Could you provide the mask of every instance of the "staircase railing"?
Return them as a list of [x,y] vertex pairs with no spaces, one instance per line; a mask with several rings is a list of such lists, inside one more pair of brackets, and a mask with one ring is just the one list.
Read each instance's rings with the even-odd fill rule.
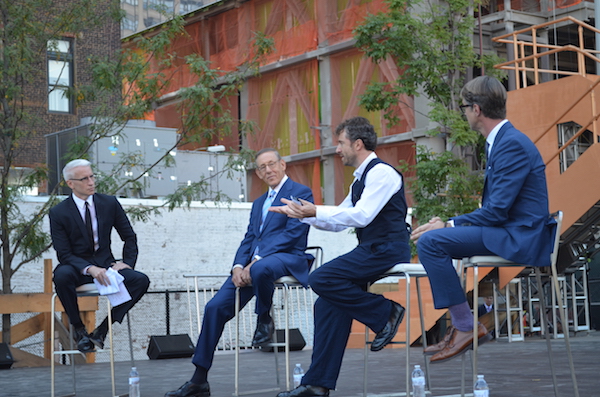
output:
[[[514,59],[495,65],[496,69],[509,70],[515,72],[516,89],[527,88],[527,73],[533,73],[534,86],[540,84],[540,76],[544,73],[561,76],[580,75],[587,78],[585,59],[591,59],[595,64],[600,64],[599,51],[585,48],[584,37],[584,29],[600,34],[600,30],[588,24],[569,16],[533,26],[493,38],[494,42],[513,45]],[[557,157],[586,131],[590,129],[594,135],[593,144],[599,144],[600,129],[597,124],[600,114],[596,106],[595,91],[600,83],[600,79],[598,79],[556,118],[554,123],[535,139],[535,144],[547,134],[555,130],[555,126],[571,111],[589,97],[591,101],[591,118],[566,142],[555,152],[550,156],[545,157],[546,166]],[[577,43],[563,46],[537,43],[537,32],[550,26],[560,24],[567,22],[577,25]],[[559,61],[554,69],[545,69],[540,67],[540,58],[564,52],[575,52],[577,56],[577,71],[561,70]],[[531,41],[526,41],[518,38],[526,34],[531,36]]]

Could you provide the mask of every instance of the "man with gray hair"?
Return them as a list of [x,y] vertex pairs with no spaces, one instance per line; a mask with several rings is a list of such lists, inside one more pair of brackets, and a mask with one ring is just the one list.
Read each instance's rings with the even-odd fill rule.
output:
[[[134,269],[138,254],[137,237],[122,207],[115,197],[96,193],[95,188],[95,177],[92,171],[90,162],[84,159],[77,159],[68,163],[63,170],[63,177],[72,192],[66,199],[52,208],[49,213],[52,240],[59,262],[58,266],[54,269],[54,283],[57,294],[73,327],[78,349],[85,353],[94,351],[94,347],[103,348],[108,329],[108,317],[89,335],[79,315],[76,288],[81,285],[95,281],[105,286],[110,285],[108,269],[116,271],[124,278],[123,282],[132,299],[112,308],[112,320],[121,323],[125,315],[146,292],[150,282],[146,275]],[[114,227],[124,243],[121,260],[116,260],[111,251],[111,232]]]

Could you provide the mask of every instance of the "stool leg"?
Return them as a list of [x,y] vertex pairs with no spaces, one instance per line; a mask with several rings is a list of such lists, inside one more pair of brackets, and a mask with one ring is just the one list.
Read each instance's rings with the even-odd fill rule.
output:
[[[556,397],[558,397],[557,381],[556,378],[551,344],[550,339],[549,328],[546,326],[544,334],[546,342],[548,354],[549,354],[549,362],[551,371],[551,375],[553,380],[554,393]],[[535,269],[536,282],[537,281],[539,288],[541,311],[540,321],[544,323],[542,324],[547,324],[547,316],[545,298],[541,281],[541,272],[537,266]]]
[[[368,326],[365,325],[365,337],[364,358],[364,362],[363,369],[364,367],[363,382],[363,397],[367,397],[368,374],[368,362],[369,340],[369,330]],[[370,289],[370,284],[369,285],[368,283],[366,288],[368,292]]]
[[109,344],[109,350],[110,348],[109,354],[111,374],[112,392],[112,397],[116,396],[115,376],[114,359],[113,333],[112,324],[112,318],[111,305],[110,301],[106,296],[108,315],[108,322]]
[[240,292],[238,286],[235,291],[235,352],[235,368],[234,391],[234,396],[239,396],[239,319],[240,297]]
[[[427,345],[426,332],[424,318],[421,290],[419,279],[419,277],[415,277],[415,282],[417,290],[417,294],[419,311],[420,322],[422,339],[423,349],[427,349]],[[427,387],[430,392],[432,388],[431,385],[430,377],[429,364],[429,360],[425,356],[424,363],[426,371],[426,375]]]
[[405,322],[406,332],[405,336],[406,342],[405,341],[406,351],[405,375],[406,389],[406,396],[410,396],[410,331],[410,284],[411,282],[409,274],[404,274],[406,282],[406,297]]
[[478,363],[477,357],[478,343],[478,313],[477,306],[479,294],[479,290],[478,267],[476,263],[473,266],[473,284],[474,282],[473,291],[473,347],[472,362],[473,366],[472,375],[473,379],[472,384],[474,385],[477,379]]
[[555,266],[552,266],[552,276],[555,287],[557,293],[559,312],[563,326],[563,332],[566,345],[567,352],[572,381],[575,395],[575,397],[579,397],[578,386],[574,366],[571,349],[569,332],[568,319],[565,313],[565,310],[562,305],[563,302],[562,293],[559,286],[557,274]]
[[[290,350],[289,327],[289,286],[285,283],[283,287],[284,293],[285,315],[285,354],[286,376],[286,390],[290,390]],[[279,377],[278,379],[278,387],[279,385]],[[276,335],[276,329],[275,332]],[[277,369],[278,372],[278,366]]]
[[56,294],[52,294],[51,311],[51,355],[50,360],[51,358],[51,397],[55,397],[55,357],[54,337],[55,339],[55,304]]

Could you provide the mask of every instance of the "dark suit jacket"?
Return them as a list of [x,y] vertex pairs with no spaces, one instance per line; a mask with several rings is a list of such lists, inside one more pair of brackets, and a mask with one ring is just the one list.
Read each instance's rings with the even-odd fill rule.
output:
[[122,207],[115,197],[96,193],[93,197],[98,225],[98,249],[94,254],[84,222],[76,205],[71,195],[66,199],[52,208],[49,213],[51,233],[53,245],[57,253],[58,259],[61,264],[74,266],[81,271],[91,264],[102,267],[107,268],[115,259],[111,251],[111,233],[113,226],[124,242],[121,260],[133,268],[136,263],[138,254],[137,237]]
[[[307,257],[305,253],[309,226],[301,222],[297,219],[291,218],[285,215],[272,212],[268,212],[261,232],[260,227],[262,215],[262,206],[267,197],[267,192],[253,202],[250,217],[250,221],[245,236],[237,250],[233,264],[247,265],[251,260],[257,246],[259,247],[259,256],[264,257],[278,253],[286,253],[296,255],[299,260],[307,261]],[[272,206],[279,206],[284,205],[279,199],[284,198],[288,199],[293,196],[313,202],[312,191],[307,187],[288,178],[273,201]],[[298,273],[291,266],[292,275],[304,284],[307,278],[307,272]]]
[[549,218],[548,205],[548,196],[545,172],[545,165],[536,147],[530,139],[507,122],[500,130],[495,139],[487,165],[482,202],[482,207],[469,214],[453,217],[455,226],[483,226],[483,242],[488,249],[495,254],[509,260],[527,265],[542,266],[550,266],[550,260],[552,236],[554,232],[555,222]]

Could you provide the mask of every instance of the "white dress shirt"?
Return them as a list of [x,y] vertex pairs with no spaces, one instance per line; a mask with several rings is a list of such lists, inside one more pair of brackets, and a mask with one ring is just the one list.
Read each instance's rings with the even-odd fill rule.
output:
[[[72,193],[72,197],[79,211],[81,216],[84,223],[86,222],[85,217],[85,203],[87,202],[89,205],[90,214],[92,221],[92,225],[94,244],[94,249],[98,249],[98,224],[96,215],[95,206],[93,200],[93,196],[89,196],[87,200],[83,200]],[[82,274],[84,275],[88,275],[88,269],[93,265],[90,265],[83,269]]]
[[[395,193],[401,189],[403,181],[399,173],[390,166],[381,163],[376,165],[368,172],[364,182],[365,187],[360,198],[353,207],[352,202],[352,186],[349,193],[339,206],[316,205],[316,217],[305,218],[301,221],[317,228],[330,231],[340,231],[350,227],[362,228],[370,224]],[[355,181],[360,180],[366,167],[377,156],[373,151],[354,172]]]

